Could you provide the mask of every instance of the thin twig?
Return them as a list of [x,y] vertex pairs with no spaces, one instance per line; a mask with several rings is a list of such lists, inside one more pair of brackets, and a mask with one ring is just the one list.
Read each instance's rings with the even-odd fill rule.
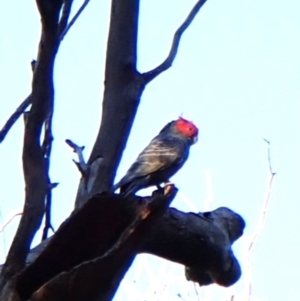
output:
[[30,94],[19,106],[16,110],[6,122],[0,132],[0,143],[2,143],[5,138],[7,134],[11,128],[21,115],[27,108],[31,103],[32,99]]
[[16,213],[9,218],[3,225],[0,229],[0,233],[2,233],[5,229],[12,221],[15,217],[20,216],[24,213],[20,212],[17,212],[19,213]]
[[[31,103],[32,101],[31,93],[19,106],[16,110],[6,122],[0,132],[0,143],[4,140],[7,134],[11,128],[21,115],[27,108]],[[34,73],[36,65],[36,60],[32,60],[31,63],[31,69],[33,73]]]
[[150,71],[142,74],[145,83],[148,83],[160,74],[170,68],[176,56],[178,49],[180,41],[182,35],[185,31],[190,25],[201,8],[205,3],[208,0],[199,0],[194,6],[193,8],[185,20],[182,24],[177,30],[174,35],[172,45],[168,56],[163,63],[162,63],[157,67]]
[[77,19],[83,11],[90,1],[91,0],[85,0],[77,12],[72,19],[68,24],[65,29],[64,29],[60,35],[59,40],[62,41],[69,30],[73,25]]
[[[59,22],[58,31],[59,36],[61,36],[62,32],[66,29],[68,23],[69,15],[70,17],[71,8],[73,1],[74,0],[64,0],[62,14]],[[61,38],[60,41],[62,40]]]
[[51,214],[52,196],[52,189],[56,187],[57,187],[58,183],[53,183],[49,185],[49,190],[47,196],[46,195],[45,221],[44,229],[43,230],[42,241],[46,240],[48,237],[48,232],[50,228],[54,234],[55,232],[55,231],[51,223]]
[[86,176],[88,167],[84,159],[83,152],[83,151],[85,147],[83,146],[81,147],[79,146],[75,143],[69,139],[66,139],[65,141],[73,150],[77,155],[78,157],[78,162],[74,160],[72,161],[75,163],[82,175],[82,176]]
[[264,225],[269,204],[272,186],[273,180],[276,173],[273,171],[271,163],[270,145],[270,141],[266,139],[262,139],[268,144],[268,163],[270,174],[270,178],[269,182],[265,199],[263,203],[263,205],[260,219],[255,230],[254,229],[253,235],[248,248],[248,261],[247,259],[248,265],[249,286],[248,289],[248,301],[252,300],[251,299],[252,292],[251,271],[251,251],[253,247],[253,246],[262,230]]
[[45,161],[46,169],[48,177],[48,191],[45,197],[45,221],[44,228],[42,236],[42,241],[48,238],[48,232],[50,228],[53,232],[54,231],[51,223],[51,216],[52,194],[52,189],[56,187],[57,186],[56,182],[55,184],[51,184],[51,181],[49,177],[50,162],[53,138],[52,129],[53,109],[53,105],[50,105],[49,110],[49,112],[45,122],[44,140],[42,146],[43,153]]

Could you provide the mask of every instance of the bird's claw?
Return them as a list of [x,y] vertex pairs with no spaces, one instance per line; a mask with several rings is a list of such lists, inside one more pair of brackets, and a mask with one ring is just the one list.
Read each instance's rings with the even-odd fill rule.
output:
[[174,184],[172,182],[168,180],[169,181],[164,182],[164,188],[168,186],[170,186]]

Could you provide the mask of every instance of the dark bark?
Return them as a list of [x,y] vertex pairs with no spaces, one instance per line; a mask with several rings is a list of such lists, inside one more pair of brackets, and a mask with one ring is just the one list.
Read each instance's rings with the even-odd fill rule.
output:
[[[146,198],[136,206],[132,207],[131,214],[125,216],[121,208],[132,201],[121,196],[108,194],[101,195],[92,199],[78,212],[73,215],[57,232],[45,250],[35,262],[24,270],[17,280],[17,290],[21,297],[25,300],[44,283],[57,275],[54,279],[44,285],[36,294],[35,298],[40,298],[46,294],[52,295],[55,289],[55,300],[81,300],[85,298],[92,299],[91,295],[96,294],[93,298],[105,295],[109,300],[115,292],[120,282],[135,256],[140,245],[148,232],[149,227],[164,213],[170,203],[176,195],[177,189],[171,186],[157,193],[150,198]],[[69,254],[62,261],[64,250]],[[62,271],[71,271],[66,274],[59,275]],[[90,279],[82,284],[82,279]],[[78,239],[83,239],[78,246]],[[36,273],[41,274],[38,278]],[[47,267],[44,266],[47,261]],[[76,266],[76,269],[71,269]],[[67,296],[67,299],[62,299]]]
[[187,278],[202,285],[208,285],[214,283],[224,286],[229,286],[235,283],[239,279],[241,272],[239,264],[232,251],[231,246],[243,233],[245,223],[242,217],[226,207],[222,207],[210,212],[196,214],[194,213],[184,213],[173,208],[167,211],[164,217],[152,229],[148,234],[146,242],[139,251],[149,253],[185,265],[188,272]]
[[[59,19],[60,14],[64,1],[60,0],[47,1],[43,0],[36,0],[41,18],[42,29],[37,60],[32,63],[33,77],[31,94],[17,110],[16,119],[31,102],[30,111],[26,114],[24,139],[23,148],[23,168],[25,183],[25,200],[23,212],[17,231],[11,246],[5,263],[1,271],[0,280],[0,299],[3,294],[3,290],[4,286],[11,287],[9,283],[10,279],[24,267],[33,237],[40,226],[45,210],[45,200],[47,195],[51,194],[52,188],[48,174],[50,162],[51,144],[53,139],[51,128],[51,123],[53,111],[54,97],[54,91],[53,74],[54,64],[60,41],[59,38],[59,30],[63,30],[66,24],[70,11],[72,0],[65,1],[69,9],[64,10],[62,23]],[[43,145],[40,144],[42,129],[45,125],[45,137]]]
[[[102,288],[100,294],[112,286],[116,289],[125,272],[130,265],[129,263],[121,272],[119,281],[111,283],[107,282],[107,271],[113,270],[122,262],[121,258],[127,258],[130,263],[136,253],[147,252],[182,264],[188,267],[191,278],[203,285],[214,283],[227,286],[236,282],[240,276],[240,270],[239,265],[231,250],[231,244],[242,235],[244,227],[244,221],[239,215],[226,208],[220,208],[210,213],[200,214],[184,213],[172,208],[167,210],[164,216],[154,222],[144,230],[140,229],[142,234],[136,237],[133,244],[122,250],[112,261],[108,255],[105,262],[99,260],[114,244],[121,236],[122,232],[140,215],[150,198],[133,198],[124,200],[122,196],[110,194],[102,194],[91,199],[76,213],[67,220],[56,233],[46,249],[36,260],[21,273],[17,280],[17,290],[23,299],[29,298],[31,294],[52,278],[56,276],[62,281],[55,280],[55,289],[59,288],[62,295],[66,286],[66,279],[75,273],[77,279],[82,279],[83,275],[93,283],[94,276],[98,279],[97,286]],[[71,284],[73,292],[70,288],[68,295],[81,290],[85,291],[85,286],[74,290],[75,286]],[[102,276],[104,280],[105,285],[101,285]],[[83,261],[89,266],[82,266]]]
[[112,0],[110,27],[107,48],[106,66],[105,75],[105,86],[102,110],[102,117],[100,129],[90,157],[88,161],[89,171],[88,176],[82,177],[76,200],[76,208],[80,207],[89,198],[96,193],[106,191],[110,191],[119,164],[133,123],[144,87],[144,83],[142,78],[136,69],[137,53],[137,37],[139,6],[139,0],[124,1],[122,0]]
[[57,31],[57,26],[60,8],[61,8],[61,1],[55,1],[50,5],[45,5],[44,1],[37,1],[42,17],[42,33],[39,48],[38,60],[34,70],[31,98],[32,102],[32,106],[26,118],[23,151],[23,164],[25,183],[25,201],[22,218],[10,249],[4,266],[2,270],[1,277],[0,290],[4,283],[24,267],[26,258],[33,238],[41,223],[45,208],[45,199],[48,189],[48,177],[46,164],[42,148],[40,144],[40,138],[43,125],[47,117],[48,112],[53,105],[54,92],[53,81],[53,69],[55,56],[58,48]]

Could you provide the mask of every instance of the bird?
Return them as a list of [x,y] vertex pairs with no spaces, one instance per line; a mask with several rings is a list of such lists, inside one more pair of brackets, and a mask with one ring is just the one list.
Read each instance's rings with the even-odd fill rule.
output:
[[120,193],[126,197],[134,194],[141,189],[156,185],[159,189],[161,183],[168,183],[170,178],[182,167],[188,158],[189,154],[190,146],[196,143],[198,139],[198,128],[192,122],[181,117],[176,120],[174,120],[166,124],[159,133],[139,155],[136,160],[131,166],[123,178],[113,187],[113,192],[120,188]]

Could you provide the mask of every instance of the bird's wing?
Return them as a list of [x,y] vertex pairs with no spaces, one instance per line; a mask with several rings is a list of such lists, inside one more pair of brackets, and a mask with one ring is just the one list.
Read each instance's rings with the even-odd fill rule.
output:
[[186,150],[187,146],[186,143],[180,143],[172,137],[165,137],[165,139],[160,139],[154,138],[150,143],[140,154],[136,160],[132,165],[124,177],[120,182],[127,183],[131,181],[136,178],[145,176],[150,174],[159,170],[163,170],[173,165],[179,165],[183,163],[187,158],[188,153]]

